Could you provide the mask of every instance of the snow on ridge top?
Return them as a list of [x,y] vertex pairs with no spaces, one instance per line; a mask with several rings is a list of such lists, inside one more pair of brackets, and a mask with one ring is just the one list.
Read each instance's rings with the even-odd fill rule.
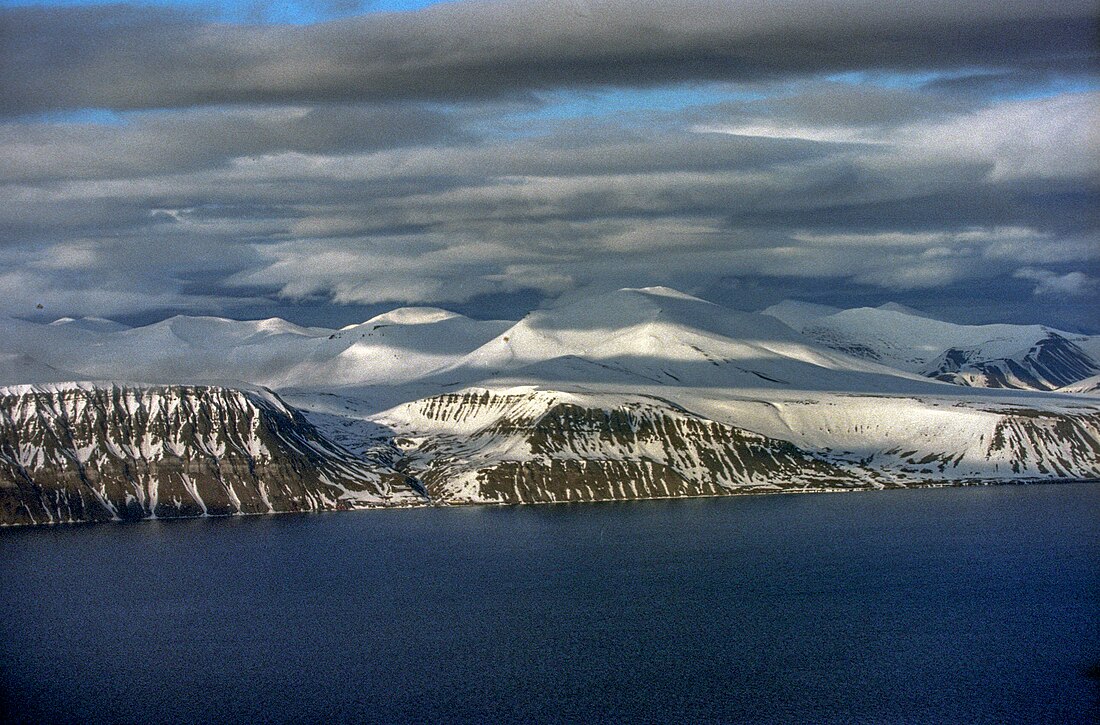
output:
[[[436,307],[423,307],[411,306],[397,308],[373,317],[361,324],[403,324],[407,325],[428,324],[456,318],[465,318],[464,315]],[[353,325],[349,327],[356,327],[359,325]]]
[[179,323],[194,325],[210,325],[239,326],[243,328],[251,328],[256,331],[275,332],[288,332],[300,334],[308,334],[308,329],[279,317],[274,317],[251,320],[239,320],[224,317],[208,315],[175,315],[159,323],[154,323],[149,327],[166,324],[171,325]]
[[908,315],[927,319],[938,320],[933,316],[902,304],[891,301],[878,306],[876,309],[887,311],[896,312]]
[[136,390],[154,392],[182,388],[194,388],[206,391],[223,392],[236,392],[257,397],[286,413],[287,407],[280,397],[268,388],[239,381],[220,383],[191,383],[187,382],[157,383],[119,380],[79,380],[81,381],[47,382],[0,386],[0,396],[20,396],[30,394],[56,394],[74,391],[94,392],[104,390]]
[[52,322],[48,323],[48,326],[55,327],[68,327],[77,328],[94,332],[113,332],[130,329],[127,325],[106,318],[91,316],[86,316],[78,318],[65,316],[57,319]]
[[1100,374],[1098,374],[1084,379],[1058,389],[1057,392],[1100,394]]
[[239,322],[231,318],[222,317],[214,315],[196,315],[176,314],[163,320],[151,324],[150,326],[161,324],[165,324],[180,321],[197,321],[219,323]]
[[78,390],[83,391],[91,391],[112,388],[125,388],[144,389],[168,386],[159,386],[149,383],[116,380],[102,381],[80,380],[82,381],[48,382],[30,383],[0,386],[0,396],[17,396],[29,394],[52,394]]
[[637,288],[621,288],[618,292],[637,292],[655,296],[668,297],[712,304],[702,299],[666,286],[661,285]]
[[438,433],[470,435],[502,420],[517,420],[536,421],[557,405],[564,404],[595,409],[613,410],[632,405],[652,405],[656,403],[678,408],[675,404],[658,397],[642,393],[604,393],[588,391],[571,391],[534,385],[500,386],[478,384],[473,386],[403,403],[371,416],[370,420],[400,430],[429,428]]
[[842,309],[826,305],[791,299],[787,299],[759,311],[759,314],[770,316],[778,319],[794,329],[799,330],[803,328],[810,322],[839,313]]
[[307,334],[308,330],[301,326],[279,317],[272,317],[253,321],[258,331],[283,332],[290,332],[300,334]]
[[1007,323],[997,323],[976,325],[948,322],[924,315],[916,315],[897,309],[861,307],[844,310],[822,321],[830,325],[844,325],[866,331],[887,332],[894,336],[910,337],[914,335],[942,337],[953,345],[973,346],[990,341],[1024,339],[1030,343],[1030,338],[1054,332],[1070,338],[1076,337],[1043,325],[1032,324],[1026,325]]
[[85,316],[77,318],[65,316],[55,320],[48,324],[53,325],[61,325],[75,322],[84,321],[96,323],[122,324],[102,317],[92,316]]

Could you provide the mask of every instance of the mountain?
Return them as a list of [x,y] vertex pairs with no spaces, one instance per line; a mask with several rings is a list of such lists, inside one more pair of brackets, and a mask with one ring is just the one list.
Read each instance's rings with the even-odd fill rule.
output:
[[[584,379],[593,383],[624,377],[636,384],[685,387],[850,390],[905,388],[922,383],[917,376],[825,348],[769,316],[735,311],[670,289],[661,287],[620,290],[551,310],[535,312],[456,363],[449,371],[466,371],[540,381]],[[588,370],[578,374],[578,363]]]
[[1100,478],[1100,408],[1085,405],[1057,411],[1012,407],[972,407],[965,410],[936,401],[898,400],[883,420],[884,400],[784,401],[780,425],[771,425],[771,436],[751,431],[732,422],[758,423],[762,402],[746,401],[727,407],[723,420],[710,419],[663,399],[638,395],[597,395],[519,388],[502,390],[472,389],[408,403],[372,418],[373,422],[392,430],[403,455],[397,467],[420,480],[433,500],[446,503],[540,503],[800,491],[852,490],[1013,480]]
[[678,497],[797,489],[808,490],[866,488],[874,484],[816,454],[799,450],[792,444],[707,420],[663,400],[636,396],[598,396],[518,389],[504,391],[474,390],[434,397],[402,406],[375,419],[398,432],[397,444],[407,449],[401,468],[421,480],[432,499],[452,503],[532,503]]
[[78,375],[70,371],[61,370],[41,362],[25,354],[13,353],[0,353],[0,381],[20,381],[25,383],[56,382],[76,379]]
[[801,491],[854,490],[985,482],[1093,479],[1100,477],[1100,419],[1097,406],[1071,405],[1059,410],[1004,406],[959,408],[959,401],[870,397],[768,401],[748,400],[717,404],[720,420],[690,411],[670,401],[624,393],[591,395],[524,388],[466,389],[404,404],[365,419],[372,431],[385,430],[401,453],[394,466],[421,481],[435,503],[533,503]]
[[[977,390],[944,383],[824,347],[770,316],[737,312],[664,288],[625,289],[530,315],[437,376],[438,387],[457,388],[371,414],[369,407],[350,415],[391,432],[403,454],[398,467],[421,480],[435,501],[525,503],[800,490],[844,490],[982,481],[1094,478],[1100,476],[1100,407],[1085,400],[1030,391]],[[315,409],[308,395],[300,397],[303,407]]]
[[[51,380],[64,375],[100,381],[0,388],[3,521],[7,523],[177,516],[390,505],[555,502],[803,491],[842,491],[946,484],[1100,478],[1100,404],[1084,375],[1097,340],[1037,326],[962,326],[938,321],[895,305],[847,310],[785,302],[764,314],[737,312],[670,288],[624,289],[532,312],[519,321],[480,321],[435,308],[402,308],[338,330],[297,326],[287,321],[178,317],[140,328],[112,330],[0,320],[1,374]],[[1066,376],[1077,382],[1047,391]]]
[[1096,393],[1100,393],[1100,375],[1094,375],[1063,387],[1060,392],[1089,394]]
[[828,308],[786,301],[763,311],[820,343],[833,349],[954,384],[976,387],[1051,390],[1061,388],[1100,372],[1100,337],[1073,334],[1040,325],[960,325],[941,321],[894,303],[879,307],[832,311]]
[[0,523],[17,524],[169,518],[419,504],[423,499],[405,478],[386,466],[354,455],[325,438],[300,414],[267,391],[188,386],[147,387],[128,384],[63,384],[0,388]]
[[456,359],[494,336],[512,323],[505,321],[480,321],[434,308],[401,308],[330,334],[317,342],[307,358],[268,380],[271,384],[281,387],[337,387],[404,382],[424,376],[453,364]]
[[[144,327],[96,329],[76,322],[40,325],[12,319],[0,320],[0,354],[21,355],[41,366],[72,371],[74,379],[124,379],[159,383],[236,380],[274,387],[333,387],[374,384],[418,377],[446,365],[491,338],[513,323],[475,320],[434,308],[404,308],[340,330],[303,327],[278,318],[242,321],[216,317],[177,316]],[[0,385],[53,380],[49,375],[29,379],[0,367]]]
[[842,312],[841,308],[795,300],[785,300],[761,311],[761,314],[768,315],[780,320],[795,330],[800,331],[816,320]]
[[1022,349],[1001,357],[994,357],[980,348],[949,348],[922,371],[927,376],[953,383],[973,386],[1049,390],[1064,388],[1100,372],[1100,364],[1079,345],[1056,332],[1048,331],[1045,336],[1035,341],[1026,351]]
[[94,332],[114,332],[129,329],[126,325],[107,319],[99,317],[84,317],[78,318],[62,317],[49,324],[58,327],[62,327],[67,326],[86,330]]

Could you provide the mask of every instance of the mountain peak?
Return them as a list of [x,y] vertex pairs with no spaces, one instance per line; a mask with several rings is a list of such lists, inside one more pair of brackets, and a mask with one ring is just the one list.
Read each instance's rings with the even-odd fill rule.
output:
[[916,317],[928,319],[937,319],[928,314],[902,304],[890,301],[875,308],[880,310],[900,313]]
[[126,325],[104,318],[91,316],[79,317],[81,318],[66,317],[62,317],[48,324],[55,327],[69,327],[82,329],[97,332],[112,332],[122,330],[129,329]]
[[396,324],[413,325],[434,323],[449,319],[465,317],[458,313],[435,307],[408,306],[394,309],[371,318],[361,324]]
[[647,286],[649,287],[631,288],[621,288],[618,292],[627,292],[642,293],[648,295],[666,297],[702,302],[707,302],[699,298],[666,286]]
[[778,319],[794,329],[801,330],[813,321],[841,312],[840,308],[797,300],[787,299],[761,310],[760,314],[767,315]]

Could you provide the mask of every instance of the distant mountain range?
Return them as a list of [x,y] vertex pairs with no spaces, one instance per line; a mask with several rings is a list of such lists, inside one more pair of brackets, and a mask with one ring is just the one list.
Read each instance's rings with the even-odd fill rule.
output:
[[301,327],[280,319],[241,321],[210,317],[177,317],[136,329],[97,319],[64,319],[48,325],[0,319],[0,418],[0,522],[14,524],[434,504],[583,501],[793,491],[850,490],[954,483],[1100,478],[1100,339],[1037,326],[951,324],[897,305],[846,310],[787,301],[756,314],[734,311],[667,288],[627,289],[532,313],[519,321],[479,321],[436,308],[402,308],[339,330]]
[[763,310],[825,346],[940,380],[975,387],[1052,390],[1071,385],[1100,372],[1100,337],[1074,334],[1039,325],[959,325],[937,320],[899,305],[889,304],[877,308],[839,309],[788,301]]

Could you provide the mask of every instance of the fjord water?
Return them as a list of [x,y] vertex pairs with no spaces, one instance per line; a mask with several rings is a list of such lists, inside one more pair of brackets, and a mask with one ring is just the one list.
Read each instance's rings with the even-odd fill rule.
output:
[[1097,719],[1098,683],[1085,674],[1100,662],[1100,484],[1072,484],[548,506],[396,510],[0,531],[0,670],[6,719],[27,722],[502,721],[1073,722]]

